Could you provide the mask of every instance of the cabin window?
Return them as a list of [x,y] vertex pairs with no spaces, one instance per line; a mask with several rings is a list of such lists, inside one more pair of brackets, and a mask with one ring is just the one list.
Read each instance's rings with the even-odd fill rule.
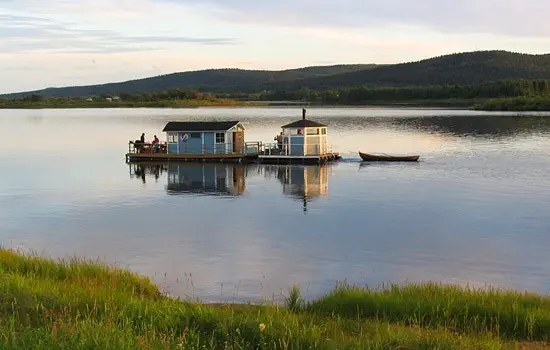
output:
[[312,128],[308,128],[307,131],[307,135],[317,135],[319,134],[319,130],[318,128],[314,129]]
[[190,134],[190,138],[201,138],[201,133],[197,132],[194,132]]
[[322,128],[321,131],[322,134],[325,135],[327,134],[327,129],[326,128]]
[[177,143],[177,134],[171,133],[169,133],[167,139],[168,137],[168,143]]
[[225,143],[225,133],[216,133],[215,140],[215,142],[219,144],[221,143]]

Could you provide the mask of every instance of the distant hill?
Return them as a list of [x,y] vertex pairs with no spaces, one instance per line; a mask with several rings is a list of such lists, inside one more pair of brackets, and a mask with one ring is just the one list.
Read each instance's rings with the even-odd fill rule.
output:
[[4,97],[17,98],[35,94],[53,97],[67,97],[90,96],[94,95],[164,91],[177,88],[198,90],[206,92],[254,92],[262,90],[266,85],[292,81],[300,81],[312,78],[328,76],[360,71],[372,68],[377,65],[360,64],[350,65],[316,66],[278,71],[231,69],[214,69],[175,73],[117,83],[111,83],[96,85],[53,88],[4,95]]
[[527,79],[550,79],[550,54],[538,55],[515,53],[504,51],[478,51],[446,55],[414,62],[386,65],[345,65],[323,66],[277,71],[230,69],[216,69],[177,73],[123,82],[98,85],[55,88],[11,94],[6,97],[20,97],[36,94],[47,96],[88,96],[93,95],[164,91],[176,88],[190,89],[218,93],[248,93],[266,90],[293,90],[305,87],[316,90],[365,85],[376,87],[391,86],[414,86],[480,84],[504,80]]
[[295,88],[304,83],[312,89],[334,88],[334,87],[367,85],[376,86],[410,86],[479,84],[505,80],[528,79],[550,79],[550,54],[538,55],[515,53],[504,51],[479,51],[475,52],[452,54],[414,62],[374,67],[373,69],[355,72],[338,74],[321,78],[310,78],[303,82],[297,82],[293,84],[285,84],[284,88]]

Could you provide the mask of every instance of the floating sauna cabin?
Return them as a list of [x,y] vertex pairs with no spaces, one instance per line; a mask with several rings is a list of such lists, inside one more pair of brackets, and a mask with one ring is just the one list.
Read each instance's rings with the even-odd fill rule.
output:
[[310,120],[306,118],[306,110],[302,109],[302,119],[286,125],[282,126],[283,140],[283,147],[286,151],[286,155],[295,156],[317,156],[329,153],[329,150],[327,134],[327,125]]
[[302,109],[302,119],[301,119],[281,127],[281,134],[276,137],[277,143],[271,145],[265,148],[265,151],[260,155],[258,160],[263,163],[321,163],[340,159],[339,154],[332,152],[332,148],[328,142],[328,126],[326,125],[306,118],[306,110]]
[[219,122],[168,122],[162,132],[166,132],[167,140],[167,154],[176,154],[206,155],[211,154],[215,155],[224,154],[245,153],[245,144],[244,137],[245,127],[238,121],[223,121]]

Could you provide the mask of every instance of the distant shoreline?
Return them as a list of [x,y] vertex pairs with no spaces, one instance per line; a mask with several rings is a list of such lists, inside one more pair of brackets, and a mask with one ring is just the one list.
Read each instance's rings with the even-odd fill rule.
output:
[[229,107],[233,106],[242,107],[249,106],[248,102],[224,99],[202,100],[171,100],[149,101],[90,101],[50,99],[45,99],[41,101],[13,100],[0,101],[0,109],[70,109],[81,108],[91,109],[114,108],[188,108],[211,107]]
[[441,108],[463,110],[471,110],[473,107],[473,103],[441,101],[382,101],[377,101],[367,104],[326,104],[313,102],[289,101],[249,101],[227,100],[201,101],[190,100],[186,101],[158,101],[136,102],[131,101],[125,102],[109,102],[99,101],[95,102],[79,101],[47,101],[34,102],[18,100],[18,101],[0,102],[0,109],[100,109],[123,108],[172,108],[177,109],[200,108],[211,107],[215,108],[220,107],[270,107],[274,108],[279,107],[297,107],[301,108],[305,107],[336,108],[416,108],[437,109]]
[[129,108],[170,108],[174,109],[236,107],[259,108],[293,107],[342,108],[407,108],[440,109],[497,112],[511,111],[516,112],[550,112],[550,99],[543,97],[519,97],[517,98],[507,98],[483,100],[421,100],[399,101],[369,101],[369,103],[345,104],[327,104],[303,101],[245,101],[226,99],[204,100],[174,100],[152,101],[84,101],[49,99],[41,101],[15,100],[0,100],[0,109],[106,109]]

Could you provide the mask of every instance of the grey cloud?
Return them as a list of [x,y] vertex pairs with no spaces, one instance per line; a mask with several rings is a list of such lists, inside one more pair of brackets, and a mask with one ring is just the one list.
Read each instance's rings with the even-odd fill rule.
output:
[[[550,10],[550,1],[542,0],[465,0],[461,1],[449,0],[419,0],[415,1],[403,0],[356,0],[324,1],[304,0],[300,1],[284,0],[265,2],[250,0],[203,0],[199,6],[208,5],[214,15],[230,20],[247,21],[295,26],[308,25],[356,27],[390,26],[399,24],[408,25],[418,25],[446,33],[485,33],[515,36],[527,36],[546,37],[550,35],[550,23],[546,18]],[[169,2],[195,4],[192,0],[163,0]]]
[[132,43],[139,43],[143,42],[154,43],[158,42],[169,43],[193,43],[215,45],[222,45],[235,44],[239,43],[235,40],[230,38],[198,38],[184,37],[162,36],[124,36],[126,37],[121,37],[117,40]]
[[77,53],[104,53],[127,52],[162,49],[163,45],[170,44],[226,45],[238,44],[237,40],[230,38],[201,38],[177,36],[128,36],[113,31],[75,28],[65,23],[57,23],[48,19],[38,17],[18,16],[0,14],[0,51],[6,53],[37,51]]
[[26,24],[52,23],[52,21],[46,18],[36,17],[24,16],[14,15],[0,14],[0,22],[9,22],[13,24],[25,25]]

